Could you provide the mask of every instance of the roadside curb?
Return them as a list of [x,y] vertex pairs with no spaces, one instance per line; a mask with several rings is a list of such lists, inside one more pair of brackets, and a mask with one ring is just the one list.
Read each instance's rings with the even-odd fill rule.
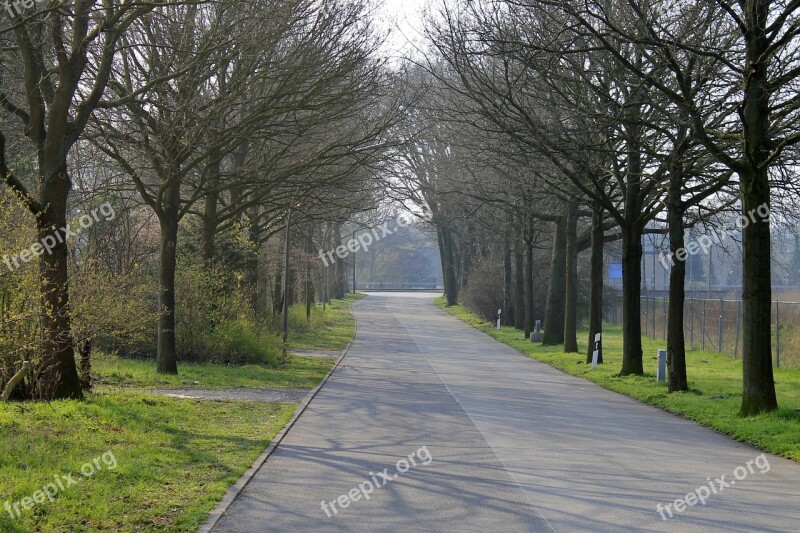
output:
[[[306,395],[290,420],[278,433],[272,440],[267,448],[244,473],[235,484],[230,487],[222,499],[210,513],[208,517],[199,527],[198,533],[210,533],[235,500],[279,446],[284,438],[292,428],[305,411],[310,403],[329,380],[347,354],[357,334],[357,321],[354,314],[354,334],[334,365],[319,384]],[[352,311],[352,305],[359,300],[354,300],[349,307]]]

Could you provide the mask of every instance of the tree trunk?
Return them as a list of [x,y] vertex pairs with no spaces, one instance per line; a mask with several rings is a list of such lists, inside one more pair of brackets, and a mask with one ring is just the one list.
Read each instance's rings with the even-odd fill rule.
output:
[[623,271],[623,361],[621,375],[643,375],[643,368],[641,334],[641,279],[642,257],[641,229],[639,225],[634,223],[629,223],[622,226]]
[[[587,355],[587,364],[592,362],[596,334],[602,333],[603,288],[604,280],[603,264],[604,244],[603,215],[603,209],[599,202],[594,209],[592,219],[591,250],[590,266],[591,270],[591,281],[589,307],[589,333]],[[602,350],[602,337],[601,339],[598,356],[598,363],[603,363]]]
[[514,327],[520,330],[524,329],[525,316],[524,307],[525,276],[523,248],[524,242],[522,232],[518,228],[514,246],[514,307],[516,310],[514,318]]
[[[66,238],[57,238],[57,242],[51,253],[43,253],[39,260],[41,286],[43,355],[35,396],[40,399],[83,399],[83,394],[75,360],[72,335],[68,280],[68,244]],[[62,228],[66,228],[67,198],[71,185],[66,169],[66,161],[62,160],[56,165],[42,165],[43,176],[50,176],[41,192],[44,211],[37,216],[37,226],[40,243],[45,237],[50,241],[57,233],[63,237]]]
[[346,264],[342,261],[337,261],[335,264],[334,273],[334,298],[339,299],[344,299],[347,286],[346,275]]
[[456,305],[458,300],[458,284],[456,272],[456,260],[453,241],[451,233],[449,229],[445,227],[438,227],[437,230],[443,274],[443,280],[445,291],[446,302],[447,307]]
[[566,250],[566,220],[561,215],[555,223],[555,233],[552,252],[550,272],[550,279],[547,296],[543,338],[542,345],[556,345],[564,343],[565,291]]
[[206,196],[206,207],[202,222],[201,245],[203,261],[207,267],[213,266],[215,251],[215,246],[214,239],[217,225],[216,218],[216,210],[218,193],[208,193]]
[[[743,314],[745,318],[743,330],[743,391],[740,415],[749,416],[777,409],[772,363],[771,332],[771,251],[770,222],[754,215],[743,232]],[[754,0],[746,3],[746,19],[750,33],[746,49],[747,61],[742,117],[744,129],[744,148],[748,170],[740,173],[740,190],[743,206],[743,216],[748,217],[759,209],[768,208],[770,200],[769,172],[766,164],[771,152],[769,101],[771,89],[768,82],[768,54],[769,42],[765,28],[769,17],[770,1]]]
[[272,291],[273,296],[272,301],[272,308],[273,316],[280,314],[283,308],[283,283],[282,268],[279,263],[277,266],[277,272],[274,281]]
[[90,338],[82,341],[79,346],[80,366],[80,377],[82,389],[89,391],[92,389],[91,371],[91,355],[93,342]]
[[504,242],[503,267],[503,306],[502,323],[505,325],[514,325],[514,315],[516,310],[514,306],[513,295],[513,278],[511,253],[510,231],[508,231]]
[[565,276],[565,305],[564,328],[564,353],[578,353],[577,336],[577,263],[578,259],[577,244],[577,206],[571,201],[567,206],[565,217],[565,234],[566,240],[565,251],[566,255]]
[[[468,238],[463,239],[464,242],[462,246],[453,246],[453,251],[458,254],[459,273],[458,281],[459,295],[468,285],[473,266],[473,255],[475,247],[473,243],[473,239],[475,234],[471,224],[467,223],[464,233]],[[451,236],[452,239],[452,231]]]
[[253,244],[254,252],[248,255],[245,268],[245,274],[247,282],[247,286],[250,287],[250,306],[254,313],[258,315],[260,293],[259,292],[260,270],[259,252],[261,248],[261,228],[254,217],[251,219],[248,234],[249,241]]
[[534,292],[533,285],[534,281],[533,276],[533,268],[534,264],[533,257],[533,218],[529,215],[526,222],[525,241],[525,264],[524,287],[524,301],[525,309],[524,332],[525,338],[529,340],[534,324],[534,307],[533,296]]
[[[346,265],[343,260],[338,260],[333,263],[334,268],[333,277],[333,299],[340,299],[344,298],[347,284],[346,283]],[[334,250],[342,243],[341,224],[336,224],[334,228],[333,241],[330,248]]]
[[177,240],[179,216],[179,184],[171,184],[165,194],[165,204],[159,219],[161,232],[160,241],[159,270],[159,303],[160,315],[158,333],[157,373],[165,374],[178,374],[177,368],[175,304],[175,287]]
[[[771,329],[771,291],[770,238],[769,220],[763,221],[756,218],[756,223],[751,222],[743,231],[743,291],[742,295],[743,315],[747,319],[743,321],[743,394],[740,414],[745,417],[777,409],[777,405],[772,364]],[[767,170],[757,172],[764,175],[746,179],[742,177],[743,212],[747,213],[763,205],[768,205],[769,197]]]
[[684,248],[684,204],[682,196],[684,179],[682,158],[685,150],[679,147],[672,164],[668,195],[667,214],[668,219],[670,248],[672,261],[663,265],[672,264],[670,272],[667,330],[668,391],[673,392],[689,390],[686,367],[684,324],[685,281],[686,269],[685,261],[679,261],[675,259],[678,251]]
[[[311,267],[310,260],[307,259],[306,264],[304,293],[306,310],[306,316],[307,322],[310,322],[311,310],[314,298],[314,285],[311,276]],[[306,244],[306,251],[309,258],[313,256],[313,227],[309,227]]]
[[205,195],[205,200],[204,211],[202,219],[202,231],[201,235],[203,260],[207,267],[213,266],[215,251],[214,243],[218,222],[218,211],[220,167],[219,157],[216,150],[211,162],[207,171],[209,173],[208,182],[209,191]]

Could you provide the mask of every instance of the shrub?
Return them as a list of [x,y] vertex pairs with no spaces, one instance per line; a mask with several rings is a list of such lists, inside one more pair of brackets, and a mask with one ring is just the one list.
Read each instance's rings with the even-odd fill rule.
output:
[[502,273],[502,267],[488,262],[481,262],[470,275],[468,286],[462,291],[461,298],[464,305],[486,320],[492,322],[496,319],[498,309],[503,307],[503,280],[502,275],[498,275],[498,271]]
[[256,326],[244,320],[222,322],[211,332],[207,336],[203,352],[202,361],[224,364],[262,364],[270,366],[276,366],[281,363],[283,359],[281,338],[276,334],[263,327]]
[[[40,325],[41,315],[38,257],[26,263],[20,259],[13,259],[22,251],[31,247],[38,240],[33,217],[15,196],[4,187],[0,195],[0,266],[0,388],[22,367],[22,361],[31,361],[36,369],[41,363]],[[28,380],[15,388],[15,397],[25,396],[34,385]]]

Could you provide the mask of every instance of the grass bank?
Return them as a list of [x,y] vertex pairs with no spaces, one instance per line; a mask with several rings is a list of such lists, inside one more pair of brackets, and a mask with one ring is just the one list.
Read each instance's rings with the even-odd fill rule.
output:
[[[291,417],[298,405],[251,402],[199,401],[148,395],[149,388],[315,387],[333,365],[333,359],[290,356],[287,363],[277,368],[255,365],[238,366],[179,364],[179,376],[156,375],[153,361],[132,361],[104,355],[94,361],[93,372],[99,386],[83,401],[57,401],[48,403],[0,404],[0,532],[195,531],[217,503]],[[291,349],[340,350],[353,335],[355,325],[348,306],[355,298],[351,297],[334,303],[323,312],[316,308],[311,324],[294,333]]]
[[643,338],[644,364],[645,376],[618,376],[622,361],[622,332],[620,327],[605,325],[603,339],[605,364],[594,370],[585,361],[587,330],[579,333],[579,354],[564,354],[562,346],[543,346],[526,341],[520,331],[510,327],[502,327],[499,331],[463,306],[446,307],[442,298],[436,305],[468,324],[517,349],[528,356],[573,375],[592,381],[608,389],[625,394],[643,402],[656,406],[722,432],[737,440],[800,462],[800,369],[775,369],[775,379],[780,409],[773,413],[747,418],[737,417],[741,399],[742,375],[742,362],[724,355],[699,351],[687,351],[687,369],[690,391],[668,394],[666,384],[656,382],[657,350],[665,348],[665,341]]

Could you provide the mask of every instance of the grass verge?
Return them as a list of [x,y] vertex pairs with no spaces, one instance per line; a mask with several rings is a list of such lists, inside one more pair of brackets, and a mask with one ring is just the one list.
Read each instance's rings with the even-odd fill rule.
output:
[[[87,400],[0,406],[0,495],[11,505],[33,495],[56,477],[73,473],[78,483],[60,490],[52,502],[47,499],[28,510],[18,505],[21,516],[12,518],[7,509],[0,510],[0,530],[6,532],[38,531],[59,532],[122,531],[195,531],[216,503],[268,445],[271,439],[288,421],[296,406],[292,404],[271,404],[251,402],[205,402],[157,397],[140,393],[91,395]],[[116,469],[101,460],[94,474],[84,479],[81,467],[109,450],[117,463]]]
[[314,388],[330,369],[334,362],[330,359],[290,356],[287,363],[276,368],[258,365],[228,366],[224,365],[179,363],[179,375],[156,374],[154,361],[123,359],[111,356],[104,356],[93,361],[93,374],[96,374],[98,389],[104,391],[128,387],[137,388],[185,388],[216,389],[241,387],[268,388]]
[[306,326],[304,306],[296,306],[292,308],[291,323],[295,325],[290,332],[289,345],[290,350],[312,350],[339,351],[344,349],[351,340],[355,327],[355,320],[350,310],[350,305],[355,301],[364,297],[366,295],[348,293],[343,300],[332,300],[323,312],[321,306],[317,306],[316,312],[312,314],[310,327]]
[[[211,510],[289,420],[298,405],[245,402],[198,401],[149,395],[145,389],[161,387],[229,388],[236,387],[281,387],[314,388],[334,364],[333,359],[291,356],[286,364],[278,368],[255,365],[238,366],[179,364],[179,376],[156,375],[154,361],[135,361],[106,356],[94,360],[93,372],[99,384],[85,401],[57,401],[48,403],[0,404],[0,531],[5,532],[196,531]],[[354,333],[354,322],[348,307],[355,298],[351,296],[343,301],[335,302],[324,312],[315,308],[311,325],[299,327],[291,346],[295,349],[338,350],[344,348]],[[56,478],[63,482],[50,500],[42,490],[47,484],[54,493]],[[88,463],[93,471],[88,477],[81,469]],[[72,473],[73,485],[62,478]]]
[[605,364],[594,370],[584,362],[588,332],[584,330],[579,333],[579,354],[564,354],[562,346],[543,346],[526,341],[521,332],[511,327],[502,327],[499,331],[463,306],[445,307],[444,299],[438,299],[436,305],[468,324],[517,349],[526,355],[568,373],[594,382],[608,389],[627,395],[717,430],[733,438],[772,453],[800,462],[800,369],[775,369],[775,379],[780,409],[775,412],[747,418],[737,417],[741,399],[742,377],[742,362],[724,355],[699,351],[687,351],[687,370],[690,388],[688,392],[668,393],[666,384],[656,382],[657,350],[665,348],[665,341],[643,338],[645,376],[618,376],[622,360],[622,332],[620,327],[604,325],[603,343]]

